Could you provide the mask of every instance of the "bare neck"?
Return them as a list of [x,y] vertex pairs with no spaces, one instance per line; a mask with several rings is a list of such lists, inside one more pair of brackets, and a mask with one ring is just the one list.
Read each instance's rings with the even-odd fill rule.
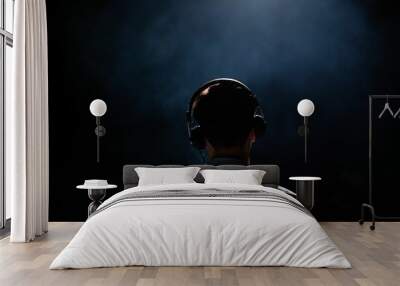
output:
[[208,157],[210,161],[215,160],[218,158],[232,158],[236,159],[240,162],[247,165],[250,164],[250,148],[245,148],[245,146],[235,147],[214,148],[209,144],[207,144],[207,147]]

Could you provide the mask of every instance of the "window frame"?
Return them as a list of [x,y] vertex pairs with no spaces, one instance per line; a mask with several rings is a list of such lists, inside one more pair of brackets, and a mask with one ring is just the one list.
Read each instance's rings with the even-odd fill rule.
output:
[[[13,47],[13,34],[6,30],[7,13],[6,12],[6,0],[0,0],[1,10],[0,33],[0,229],[4,229],[7,225],[9,228],[9,223],[6,223],[6,207],[5,176],[4,157],[5,151],[4,149],[5,145],[5,107],[6,79],[6,46]],[[12,2],[13,7],[12,12],[14,14],[15,0],[7,0]],[[12,14],[13,20],[14,22],[14,16]]]

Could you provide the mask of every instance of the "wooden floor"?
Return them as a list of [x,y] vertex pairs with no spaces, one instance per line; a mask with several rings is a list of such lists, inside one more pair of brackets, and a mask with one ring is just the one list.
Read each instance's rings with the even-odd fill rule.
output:
[[334,269],[312,269],[281,267],[137,267],[109,268],[78,270],[48,270],[48,266],[81,226],[81,223],[50,223],[50,229],[48,234],[32,243],[22,244],[10,244],[7,237],[0,241],[0,286],[35,285],[69,286],[80,285],[138,285],[142,286],[165,285],[169,286],[190,285],[247,285],[253,285],[257,286],[266,285],[363,285],[380,285],[385,286],[400,285],[400,223],[378,223],[376,231],[372,232],[368,229],[368,225],[360,226],[354,222],[321,223],[324,228],[351,262],[354,268],[348,270]]

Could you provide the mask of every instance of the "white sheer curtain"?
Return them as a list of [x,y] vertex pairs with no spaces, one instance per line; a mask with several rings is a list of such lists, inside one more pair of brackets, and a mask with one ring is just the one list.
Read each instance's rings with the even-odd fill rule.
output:
[[10,242],[26,242],[31,240],[47,231],[48,227],[48,118],[48,78],[47,55],[47,29],[45,0],[18,0],[15,2],[14,43],[15,69],[14,74],[14,91],[11,96],[6,98],[6,187],[10,187],[12,195],[11,226],[11,233]]

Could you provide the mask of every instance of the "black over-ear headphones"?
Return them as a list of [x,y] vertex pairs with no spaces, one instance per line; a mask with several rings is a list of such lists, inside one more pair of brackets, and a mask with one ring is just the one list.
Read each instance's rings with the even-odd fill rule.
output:
[[255,133],[257,137],[261,136],[265,131],[266,126],[266,122],[264,116],[263,111],[257,100],[255,95],[246,85],[239,81],[234,79],[226,78],[219,78],[210,81],[202,85],[193,95],[190,100],[186,114],[186,123],[190,142],[195,148],[200,149],[205,149],[205,139],[200,124],[194,115],[194,111],[193,104],[203,92],[203,91],[213,85],[230,86],[241,90],[249,96],[249,98],[253,103],[254,108],[253,119],[253,126]]

